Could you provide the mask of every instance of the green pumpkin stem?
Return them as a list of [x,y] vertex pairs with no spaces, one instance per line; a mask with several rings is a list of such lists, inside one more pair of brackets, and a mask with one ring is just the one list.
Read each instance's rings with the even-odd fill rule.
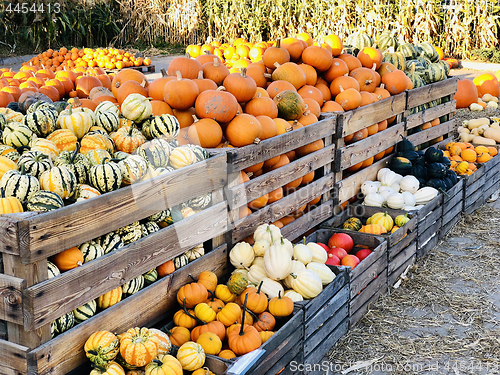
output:
[[70,117],[73,113],[73,104],[70,104],[69,111],[69,112]]
[[151,362],[157,363],[156,364],[161,367],[162,365],[163,367],[163,362],[159,361],[161,360],[155,359]]
[[250,310],[247,310],[248,313],[257,321],[259,321],[260,320],[258,316],[259,315],[257,315]]
[[262,285],[263,285],[263,281],[261,281],[259,285],[257,290],[257,294],[260,294]]
[[285,245],[284,238],[282,235],[281,240],[281,245]]
[[266,230],[270,233],[270,235],[272,243],[274,243],[274,241],[272,231],[269,225],[268,225]]
[[134,123],[133,120],[130,126],[130,129],[128,135],[130,137],[132,137],[133,130],[135,125],[135,121]]
[[80,148],[80,143],[78,142],[76,142],[76,149],[74,151],[70,160],[70,164],[73,164],[75,159],[79,152]]
[[304,241],[302,241],[305,246],[306,244],[306,238],[304,235],[303,240]]
[[[212,303],[215,299],[215,295],[213,291],[212,293],[212,291],[207,289],[208,293],[209,292]],[[189,276],[191,276],[190,274]]]
[[247,311],[246,304],[247,306],[248,292],[245,296],[245,300],[244,301],[242,315],[241,326],[239,335],[242,336],[245,334],[244,331],[244,327],[246,311]]
[[25,166],[25,164],[22,164],[21,167],[21,175],[26,175]]

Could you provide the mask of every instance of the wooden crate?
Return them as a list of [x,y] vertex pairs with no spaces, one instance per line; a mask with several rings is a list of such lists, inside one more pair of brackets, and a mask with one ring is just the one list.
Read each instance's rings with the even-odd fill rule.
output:
[[418,219],[417,230],[418,234],[417,243],[417,259],[424,255],[436,245],[439,239],[439,233],[442,225],[443,213],[443,194],[439,193],[433,200],[417,211],[418,213]]
[[489,197],[499,188],[500,174],[500,156],[495,156],[490,161],[481,164],[477,164],[478,168],[473,174],[464,178],[464,201],[463,210],[466,214],[470,214],[486,202]]
[[[448,134],[454,133],[456,125],[453,116],[456,109],[456,102],[453,97],[456,91],[458,79],[455,76],[442,81],[419,88],[407,91],[407,99],[405,115],[406,134],[413,129],[435,119],[445,117],[446,121],[438,125],[407,136],[407,139],[417,146],[442,136],[446,139]],[[440,105],[415,113],[415,108],[431,102],[435,100],[444,100]]]
[[459,178],[458,183],[454,185],[451,189],[443,193],[443,213],[442,226],[439,233],[439,239],[442,239],[460,219],[462,213],[464,201],[464,188],[465,182],[463,178]]
[[196,275],[205,270],[210,270],[220,276],[227,272],[227,246],[223,245],[204,256],[190,263],[186,266],[163,278],[131,296],[49,341],[33,349],[7,341],[0,340],[0,350],[2,354],[0,361],[5,374],[66,374],[82,365],[88,366],[88,362],[83,349],[84,343],[93,332],[101,330],[108,330],[119,333],[136,326],[153,326],[164,318],[165,312],[177,305],[176,294],[180,287],[192,281],[188,274]]
[[[192,247],[225,233],[227,229],[227,207],[222,197],[222,189],[227,180],[225,157],[218,155],[203,162],[113,192],[48,213],[27,213],[4,215],[0,218],[0,228],[4,241],[0,244],[4,265],[4,273],[0,275],[2,286],[6,286],[15,296],[0,307],[0,319],[7,321],[8,341],[33,349],[39,347],[50,340],[50,322],[59,317],[171,259]],[[47,260],[50,256],[146,217],[163,209],[180,204],[190,199],[211,192],[213,197],[212,206],[155,233],[56,277],[48,280]],[[193,187],[188,191],[184,188],[188,184]]]
[[[330,197],[330,192],[334,184],[334,175],[331,171],[331,165],[335,156],[335,147],[332,143],[335,131],[336,117],[333,115],[316,123],[260,142],[261,143],[234,149],[226,149],[228,162],[228,185],[226,193],[230,214],[230,222],[232,230],[228,237],[228,244],[233,244],[252,234],[257,226],[263,223],[273,222],[290,214],[319,196],[323,197],[315,209],[302,216],[301,224],[294,222],[283,228],[284,235],[291,240],[318,224],[330,216],[333,208]],[[293,161],[289,164],[255,178],[243,184],[238,184],[239,173],[246,168],[306,145],[322,138],[326,147],[318,151]],[[315,171],[316,176],[314,181],[277,201],[264,207],[241,219],[239,217],[239,208],[245,206],[250,202],[294,180],[311,172]]]

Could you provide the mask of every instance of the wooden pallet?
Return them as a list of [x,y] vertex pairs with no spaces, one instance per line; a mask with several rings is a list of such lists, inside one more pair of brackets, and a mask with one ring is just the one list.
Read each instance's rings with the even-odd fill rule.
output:
[[[143,66],[134,66],[126,68],[123,68],[126,69],[131,69],[136,70],[143,73],[153,73],[157,70],[155,70],[155,65],[151,65],[147,66],[141,65]],[[123,69],[109,69],[105,69],[105,72],[109,74],[109,73],[113,73],[115,74],[123,70]]]
[[223,245],[204,256],[190,263],[186,266],[163,278],[124,300],[84,322],[33,349],[7,341],[0,340],[0,350],[2,354],[0,361],[5,374],[66,374],[82,365],[88,366],[88,362],[83,349],[84,343],[93,332],[101,330],[108,330],[119,333],[136,326],[153,326],[163,319],[164,314],[169,310],[177,306],[176,293],[182,286],[191,281],[189,274],[196,275],[206,270],[214,271],[219,277],[227,273],[227,246]]
[[418,211],[418,219],[417,230],[418,234],[417,243],[417,259],[423,256],[437,244],[439,237],[439,233],[442,225],[443,209],[443,194],[439,193],[434,199],[419,210]]
[[[322,196],[321,202],[312,210],[300,218],[300,222],[294,221],[283,228],[283,233],[288,239],[292,240],[327,218],[331,215],[333,208],[331,201],[330,192],[334,185],[334,175],[331,171],[331,165],[335,156],[335,147],[332,143],[335,131],[336,117],[332,116],[316,123],[260,142],[261,143],[234,149],[226,149],[228,166],[228,185],[226,193],[229,209],[230,225],[232,230],[228,237],[228,244],[234,244],[252,234],[258,225],[276,221],[292,213],[317,197]],[[311,154],[295,160],[287,165],[254,178],[243,184],[238,184],[239,173],[246,168],[306,145],[322,138],[325,144],[324,148]],[[287,195],[278,201],[264,207],[243,218],[239,218],[239,209],[251,201],[268,193],[311,172],[315,170],[315,180],[309,184]]]
[[464,200],[463,211],[467,214],[471,214],[478,208],[485,203],[492,194],[499,189],[500,175],[500,156],[497,155],[487,162],[480,164],[475,164],[479,167],[473,174],[464,178]]
[[464,179],[460,178],[457,184],[443,194],[443,215],[442,226],[439,233],[439,239],[442,239],[451,229],[460,220],[463,208],[464,200],[464,186],[465,184]]

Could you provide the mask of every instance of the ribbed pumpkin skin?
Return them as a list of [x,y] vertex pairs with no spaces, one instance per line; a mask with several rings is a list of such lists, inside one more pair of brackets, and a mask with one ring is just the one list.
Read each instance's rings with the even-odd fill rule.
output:
[[45,137],[51,133],[56,130],[57,112],[47,108],[48,109],[39,109],[32,113],[27,114],[24,118],[23,122],[33,133],[40,137]]
[[121,106],[121,110],[124,117],[132,121],[140,122],[146,119],[151,116],[152,112],[152,106],[149,100],[143,96],[139,94],[129,94],[123,102]]
[[4,174],[0,180],[0,188],[4,188],[5,196],[10,196],[15,197],[21,202],[23,202],[29,198],[33,194],[40,190],[40,184],[36,177],[32,176],[21,171],[13,170],[9,170]]
[[362,224],[360,219],[353,217],[351,218],[350,218],[345,222],[344,223],[342,227],[345,229],[356,231],[358,231],[362,228]]
[[97,116],[103,113],[111,113],[109,112],[115,113],[118,117],[119,113],[119,110],[116,104],[109,101],[103,101],[95,108],[94,112],[96,116],[96,120],[97,120]]
[[64,166],[57,166],[59,167],[54,167],[49,170],[44,172],[40,177],[40,183],[41,189],[51,191],[57,193],[61,198],[65,199],[73,196],[76,190],[77,185],[77,181],[76,177],[72,171],[68,168]]
[[98,165],[92,167],[89,173],[89,180],[91,185],[102,193],[105,193],[116,190],[121,186],[122,181],[122,177],[120,167],[116,163],[112,162],[106,162],[106,163]]
[[352,34],[348,36],[346,40],[346,44],[350,45],[359,50],[360,50],[364,47],[371,47],[373,44],[373,39],[367,34],[364,32],[360,31]]
[[3,131],[2,139],[4,144],[15,148],[23,146],[28,146],[33,136],[33,133],[30,128],[25,125],[21,123],[15,122],[10,122],[5,127]]
[[93,300],[74,310],[73,311],[76,323],[79,324],[95,315],[97,307],[97,304],[95,300]]
[[120,124],[119,116],[115,112],[109,111],[105,112],[103,112],[96,115],[95,122],[96,126],[102,127],[103,128],[109,133],[113,132],[117,130]]
[[64,203],[60,196],[56,193],[49,191],[44,190],[40,190],[32,195],[27,202],[27,211],[41,211],[46,212],[58,209],[63,207]]
[[105,160],[105,159],[110,160],[111,156],[109,152],[103,149],[92,149],[94,150],[89,150],[85,155],[86,158],[90,164],[90,168],[96,165],[103,164]]
[[146,161],[141,156],[137,155],[131,155],[125,159],[118,162],[122,175],[122,182],[125,184],[132,184],[139,181],[146,175],[148,167]]
[[197,161],[200,161],[208,159],[210,156],[206,149],[198,145],[189,144],[185,146],[189,148],[194,152],[195,156],[196,154]]
[[19,152],[14,148],[10,146],[1,144],[0,147],[0,178],[6,170],[15,169],[15,166],[11,168],[5,168],[4,164],[6,160],[2,158],[6,158],[12,161],[12,162],[16,162],[18,160],[20,156]]
[[83,155],[78,152],[78,149],[72,152],[68,151],[64,151],[60,153],[58,157],[54,161],[54,166],[64,166],[73,172],[76,177],[79,184],[84,184],[88,182],[88,174],[90,170],[91,165],[88,159]]
[[149,332],[148,328],[132,328],[120,336],[120,353],[123,358],[129,365],[141,367],[146,365],[152,361],[158,354],[159,341],[157,337]]
[[183,369],[189,371],[193,371],[200,368],[204,365],[205,361],[205,354],[202,348],[199,344],[192,342],[187,342],[180,347],[177,354],[177,358],[181,364]]
[[14,197],[10,197],[2,198],[2,196],[0,193],[0,214],[15,213],[23,212],[23,208],[21,203],[18,199]]
[[59,318],[54,321],[54,332],[52,333],[59,334],[60,334],[70,329],[74,326],[75,322],[74,315],[72,311],[68,313]]
[[378,49],[383,52],[392,47],[396,50],[398,46],[398,42],[396,37],[389,31],[387,30],[382,32],[377,41]]
[[174,259],[174,265],[176,270],[181,268],[185,266],[189,263],[188,259],[186,255],[183,254],[175,258]]
[[112,140],[108,134],[104,134],[94,131],[90,132],[83,137],[81,141],[81,147],[80,152],[85,155],[89,151],[95,149],[100,149],[108,151],[110,153],[114,153],[114,145]]
[[144,279],[143,275],[139,275],[139,276],[129,281],[123,285],[122,286],[123,294],[128,295],[132,295],[136,293],[144,287]]
[[143,132],[147,139],[152,139],[157,138],[164,137],[168,140],[172,140],[176,138],[179,134],[180,130],[180,125],[176,117],[169,114],[163,114],[159,116],[154,116],[146,120],[143,124]]
[[188,147],[184,146],[181,146],[174,149],[170,155],[170,165],[175,169],[179,169],[193,164],[197,162],[196,156],[192,150]]
[[50,161],[48,156],[38,151],[29,151],[22,154],[17,162],[19,170],[23,164],[26,172],[38,178],[40,177],[42,173],[50,169],[51,167]]
[[76,149],[76,143],[78,139],[74,133],[70,130],[66,129],[59,129],[47,136],[47,139],[55,143],[55,144],[60,151],[72,151]]
[[120,128],[115,132],[110,135],[115,145],[117,150],[131,154],[140,146],[146,142],[146,138],[144,136],[139,130],[132,126],[129,127],[125,126]]
[[104,251],[102,247],[97,243],[94,241],[89,241],[79,246],[79,248],[82,253],[84,257],[84,263],[87,263],[95,259],[104,255]]
[[75,111],[71,109],[66,115],[63,111],[59,116],[57,121],[57,125],[62,129],[66,129],[70,130],[80,139],[89,131],[93,123],[93,120],[90,114],[82,111]]
[[105,254],[118,249],[124,246],[123,241],[120,235],[114,232],[110,232],[96,239],[96,241],[103,249]]
[[59,275],[60,275],[60,271],[59,270],[55,264],[49,261],[47,261],[48,271],[48,279],[50,279]]
[[135,153],[139,155],[145,159],[148,165],[154,168],[165,167],[168,165],[169,158],[172,150],[170,145],[166,141],[159,139],[153,139],[138,148]]
[[117,362],[113,361],[108,363],[105,367],[101,368],[94,368],[90,373],[90,375],[125,375],[125,371]]
[[183,369],[181,363],[174,357],[170,355],[166,354],[159,354],[157,358],[152,362],[146,366],[145,371],[145,375],[183,375]]
[[98,190],[94,188],[89,185],[83,184],[79,184],[77,187],[74,197],[76,200],[89,199],[96,197],[101,195],[101,194]]
[[278,108],[279,117],[283,118],[286,120],[296,120],[300,118],[303,114],[305,110],[305,104],[301,96],[296,92],[290,90],[286,90],[282,92],[277,94],[273,99],[276,104]]
[[159,225],[155,222],[148,222],[144,224],[141,224],[141,229],[142,233],[141,238],[145,237],[151,234],[159,231],[160,229]]
[[125,246],[126,245],[136,241],[141,238],[142,234],[142,229],[139,223],[140,222],[135,222],[131,224],[118,229],[118,230],[115,232],[119,234]]
[[158,273],[156,269],[152,269],[143,275],[144,279],[144,284],[145,286],[149,286],[150,285],[158,280]]
[[386,51],[383,55],[383,62],[388,62],[394,65],[397,69],[401,70],[405,70],[406,68],[406,63],[405,58],[401,53],[397,52],[391,53]]
[[98,366],[103,366],[108,362],[113,360],[117,355],[119,351],[120,340],[112,333],[108,331],[99,331],[92,334],[85,343],[84,348],[87,358],[89,358],[91,362]]
[[98,296],[97,302],[97,306],[101,309],[105,309],[110,307],[121,301],[122,297],[122,287],[120,286],[110,291],[99,297]]

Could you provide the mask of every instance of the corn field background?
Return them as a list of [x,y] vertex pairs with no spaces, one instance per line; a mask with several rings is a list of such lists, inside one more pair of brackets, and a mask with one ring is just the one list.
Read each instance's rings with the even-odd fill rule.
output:
[[13,54],[18,46],[23,45],[37,51],[50,47],[66,46],[93,47],[139,45],[146,47],[167,44],[179,45],[200,44],[213,40],[230,41],[242,36],[251,41],[272,40],[306,31],[319,40],[332,32],[345,38],[354,31],[363,30],[375,39],[383,30],[392,30],[401,42],[419,42],[428,41],[443,48],[447,55],[462,58],[469,58],[474,50],[483,49],[499,50],[500,0],[350,0],[269,0],[265,2],[258,0],[47,0],[43,2],[60,3],[62,11],[57,14],[18,13],[6,12],[7,4],[12,1],[0,1],[0,46],[8,47]]

